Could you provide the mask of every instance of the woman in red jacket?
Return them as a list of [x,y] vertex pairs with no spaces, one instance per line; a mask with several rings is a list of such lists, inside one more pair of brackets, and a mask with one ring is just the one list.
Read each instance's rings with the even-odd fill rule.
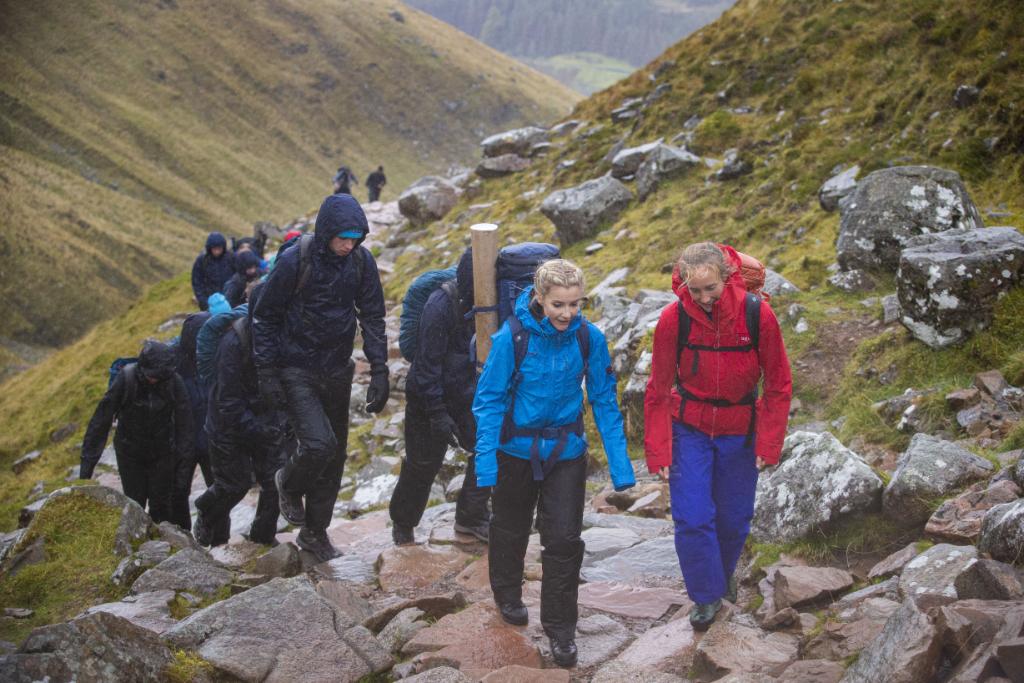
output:
[[[673,275],[673,288],[679,300],[664,309],[655,330],[652,369],[645,396],[645,450],[649,470],[669,481],[677,552],[688,593],[696,604],[689,617],[695,629],[704,630],[711,624],[724,598],[735,601],[735,582],[732,576],[746,539],[752,517],[758,469],[778,462],[787,424],[792,389],[790,369],[777,319],[767,303],[747,292],[740,270],[741,258],[733,248],[706,242],[687,246]],[[758,386],[763,378],[763,396],[757,397]]]

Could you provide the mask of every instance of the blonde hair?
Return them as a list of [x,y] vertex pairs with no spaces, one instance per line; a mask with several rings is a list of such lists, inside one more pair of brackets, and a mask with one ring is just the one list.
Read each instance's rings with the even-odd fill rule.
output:
[[537,296],[546,296],[554,286],[569,288],[577,286],[584,290],[584,275],[582,269],[565,259],[554,259],[542,263],[535,272],[534,287]]
[[716,273],[722,281],[727,281],[734,269],[726,260],[725,254],[714,242],[701,242],[690,245],[683,250],[678,262],[679,271],[685,283],[693,277],[701,277],[711,273]]

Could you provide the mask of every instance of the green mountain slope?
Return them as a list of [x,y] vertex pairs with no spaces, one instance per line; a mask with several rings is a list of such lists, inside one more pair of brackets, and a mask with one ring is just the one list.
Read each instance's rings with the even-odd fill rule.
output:
[[247,234],[256,219],[286,220],[318,202],[339,162],[351,165],[360,177],[382,162],[395,189],[425,171],[448,166],[474,154],[480,136],[512,125],[547,121],[568,111],[576,96],[554,81],[470,39],[444,23],[395,2],[386,7],[370,0],[199,3],[190,1],[62,3],[46,0],[34,3],[0,1],[0,256],[0,337],[49,347],[67,342],[134,301],[143,286],[181,271],[200,249],[202,232],[218,228],[235,235]]

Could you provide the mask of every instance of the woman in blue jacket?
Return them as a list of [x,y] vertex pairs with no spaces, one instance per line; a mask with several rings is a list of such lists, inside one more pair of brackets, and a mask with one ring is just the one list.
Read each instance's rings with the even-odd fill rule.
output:
[[583,428],[583,379],[606,452],[613,484],[618,491],[634,486],[635,480],[627,452],[622,417],[617,404],[616,386],[604,335],[580,315],[584,289],[583,271],[566,260],[551,260],[538,267],[533,285],[519,296],[514,313],[494,336],[492,348],[479,381],[472,409],[477,419],[476,472],[478,486],[493,486],[489,553],[490,586],[502,616],[510,624],[525,625],[529,616],[522,600],[524,559],[538,497],[543,513],[540,518],[543,574],[541,597],[541,624],[549,638],[554,661],[561,666],[573,666],[578,656],[574,638],[578,614],[577,595],[584,545],[581,536],[585,492],[587,443]]

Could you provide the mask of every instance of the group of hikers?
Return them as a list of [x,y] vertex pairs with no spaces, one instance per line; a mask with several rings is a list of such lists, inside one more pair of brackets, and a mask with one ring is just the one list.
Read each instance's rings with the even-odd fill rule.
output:
[[[348,166],[343,165],[338,168],[332,180],[334,193],[352,194],[352,186],[359,184],[358,179]],[[368,201],[371,203],[379,201],[382,188],[388,183],[382,166],[378,166],[376,170],[370,173],[366,180],[366,185],[368,193]]]
[[[81,477],[91,477],[116,415],[114,446],[124,492],[149,509],[154,521],[168,520],[192,532],[201,545],[219,545],[230,539],[230,511],[256,483],[261,491],[248,540],[274,545],[279,515],[299,530],[295,543],[324,562],[340,555],[328,535],[346,459],[355,334],[359,325],[370,377],[364,410],[375,414],[385,409],[390,391],[384,296],[375,258],[362,244],[370,228],[361,206],[349,193],[337,192],[323,200],[312,234],[294,235],[282,245],[267,276],[261,276],[261,244],[229,252],[224,237],[212,233],[193,271],[193,286],[201,311],[186,318],[177,347],[147,340],[136,361],[117,372],[90,423],[82,449]],[[411,545],[448,447],[458,445],[471,454],[456,506],[455,530],[488,542],[490,586],[500,615],[509,624],[526,625],[530,617],[522,599],[525,551],[535,522],[543,544],[540,619],[558,666],[575,665],[578,584],[585,549],[581,537],[587,478],[584,384],[615,491],[635,486],[606,336],[581,313],[586,301],[584,272],[550,245],[528,243],[505,248],[497,261],[499,305],[482,309],[475,304],[472,251],[468,248],[454,267],[418,277],[403,302],[401,351],[411,361],[405,391],[405,456],[389,509],[395,545]],[[736,600],[735,568],[749,531],[758,469],[778,462],[789,412],[791,377],[779,325],[765,297],[750,292],[751,259],[729,247],[704,241],[684,248],[672,278],[677,301],[664,309],[655,329],[651,373],[645,400],[645,447],[648,470],[668,482],[678,557],[688,593],[696,603],[689,617],[695,629],[707,629],[725,600]],[[497,308],[500,325],[480,371],[474,348],[474,315]],[[188,496],[197,465],[209,488],[195,500],[196,518],[191,525]],[[209,301],[230,288],[238,305],[214,312]]]

